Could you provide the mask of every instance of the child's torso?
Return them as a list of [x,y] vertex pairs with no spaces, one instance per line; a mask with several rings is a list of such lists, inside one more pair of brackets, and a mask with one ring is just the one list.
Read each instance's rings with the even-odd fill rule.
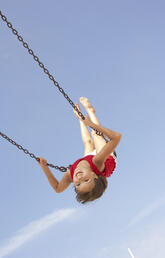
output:
[[[88,161],[86,160],[81,160],[77,165],[74,171],[74,173],[81,171],[83,172],[85,170],[92,171],[91,168],[91,167]],[[100,172],[102,172],[101,170]]]
[[90,170],[91,169],[90,166],[89,162],[85,160],[81,160],[78,164],[76,168],[75,169],[75,173],[78,171],[83,171],[85,169]]

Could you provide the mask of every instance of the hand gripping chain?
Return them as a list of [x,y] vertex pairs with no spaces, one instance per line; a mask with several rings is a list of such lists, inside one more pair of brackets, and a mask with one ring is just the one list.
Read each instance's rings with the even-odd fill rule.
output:
[[[10,28],[13,34],[16,35],[19,41],[22,42],[23,46],[27,49],[29,54],[33,56],[34,59],[42,69],[44,72],[54,84],[63,95],[70,104],[76,111],[80,117],[84,120],[85,120],[85,118],[83,114],[78,109],[75,105],[74,103],[60,86],[58,82],[54,79],[53,75],[51,75],[49,71],[39,59],[38,56],[35,55],[32,49],[29,48],[28,44],[24,41],[22,36],[19,35],[17,30],[13,28],[13,26],[12,25],[2,13],[0,10],[0,15],[3,21],[7,24],[8,28]],[[14,141],[4,134],[0,132],[0,135],[14,145],[19,148],[19,149],[24,151],[24,153],[30,155],[30,157],[34,158],[38,161],[39,161],[39,157],[38,159],[34,154],[30,153],[29,152],[29,151],[25,149],[20,145],[19,145],[16,143]],[[63,172],[65,172],[67,169],[68,168],[55,166],[51,164],[46,164],[51,167],[59,170]],[[96,129],[91,128],[96,131],[96,134],[103,137],[106,142],[108,142],[108,141],[104,135],[96,130]]]

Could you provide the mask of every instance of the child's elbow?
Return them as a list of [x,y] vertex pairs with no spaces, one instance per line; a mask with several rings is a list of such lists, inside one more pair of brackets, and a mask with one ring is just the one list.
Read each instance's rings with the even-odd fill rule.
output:
[[62,187],[61,187],[58,185],[59,186],[55,189],[56,193],[61,193],[66,189]]
[[122,137],[122,134],[118,133],[115,138],[114,141],[116,143],[116,147],[120,142]]
[[57,188],[56,190],[55,188],[56,193],[61,193],[62,192],[61,189]]
[[122,137],[122,134],[121,133],[117,133],[116,138],[119,142],[120,141]]
[[56,193],[60,193],[61,192],[60,189],[59,185],[52,185],[52,186]]

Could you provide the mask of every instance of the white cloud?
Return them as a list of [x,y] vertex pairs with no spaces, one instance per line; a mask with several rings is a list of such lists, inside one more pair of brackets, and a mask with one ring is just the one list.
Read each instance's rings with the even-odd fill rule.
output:
[[33,221],[26,226],[20,229],[14,236],[9,239],[1,246],[0,247],[0,258],[1,258],[11,253],[16,249],[20,247],[27,242],[31,240],[39,234],[53,225],[65,220],[73,215],[77,209],[60,209],[62,210],[54,211],[54,212],[35,221]]
[[[123,236],[124,240],[125,238],[128,239],[123,241],[119,238],[119,242],[115,244],[113,243],[108,246],[98,248],[96,251],[95,255],[92,257],[99,258],[111,258],[109,257],[118,258],[127,258],[131,257],[138,258],[164,258],[165,256],[165,224],[165,220],[164,220],[160,222],[159,221],[153,225],[151,224],[147,232],[143,225],[139,231],[139,225],[137,231],[133,232],[132,233],[131,235],[127,235]],[[128,248],[130,248],[132,255],[132,257],[128,251]]]
[[[155,225],[151,225],[150,228],[149,232],[146,232],[146,230],[140,229],[143,231],[138,235],[139,234],[134,234],[134,237],[129,238],[126,244],[125,242],[122,246],[123,249],[127,247],[128,245],[132,247],[132,250],[134,250],[134,254],[135,258],[137,257],[144,258],[161,258],[165,257],[165,244],[164,246],[165,240],[165,230],[164,232],[165,224],[165,220],[161,222],[159,222]],[[129,245],[128,243],[129,241]]]
[[[145,222],[139,225],[137,225],[138,222],[142,222],[143,219],[148,217],[165,203],[165,195],[153,202],[135,216],[129,223],[127,227],[123,230],[123,234],[122,238],[127,239],[123,242],[120,236],[117,244],[112,243],[111,245],[102,247],[97,251],[96,258],[107,258],[112,257],[116,258],[131,257],[128,248],[132,251],[132,256],[136,258],[136,257],[145,258],[161,258],[165,257],[165,244],[164,246],[165,240],[165,220],[161,221],[157,221],[153,222],[153,217],[150,221],[150,217],[147,221],[147,227],[145,227]],[[125,230],[132,226],[136,226],[134,227],[132,232]]]
[[130,249],[129,247],[128,250],[128,251],[131,257],[134,258],[134,256],[131,250]]
[[164,204],[165,204],[165,196],[164,194],[161,198],[155,201],[141,211],[128,223],[127,228],[132,226],[134,225],[143,219],[149,216],[157,209]]

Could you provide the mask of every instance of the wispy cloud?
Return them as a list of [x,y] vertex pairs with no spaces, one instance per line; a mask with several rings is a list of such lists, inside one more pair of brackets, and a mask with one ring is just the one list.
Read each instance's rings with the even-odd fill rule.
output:
[[162,197],[152,203],[141,211],[128,223],[127,228],[132,226],[134,225],[143,219],[149,216],[157,209],[164,204],[165,204],[165,195],[162,196]]
[[[119,238],[115,245],[113,242],[108,245],[110,246],[101,247],[97,247],[96,252],[93,256],[93,257],[98,258],[108,258],[112,257],[117,258],[130,257],[139,258],[137,257],[144,258],[161,258],[165,257],[165,244],[164,246],[165,238],[165,221],[164,217],[162,221],[158,220],[157,222],[155,221],[152,225],[152,221],[147,231],[146,228],[142,226],[139,231],[139,227],[137,227],[137,230],[133,230],[133,234],[129,235],[124,235],[122,240]],[[128,251],[128,247],[129,249],[129,254]]]
[[130,249],[129,247],[128,250],[128,251],[131,257],[134,258],[134,256],[131,250]]
[[60,209],[62,210],[54,211],[54,212],[43,217],[37,220],[33,221],[26,226],[22,228],[12,237],[7,240],[4,244],[0,246],[0,258],[1,258],[11,253],[15,250],[20,247],[27,242],[31,240],[35,237],[42,232],[46,230],[53,225],[58,223],[62,221],[67,219],[77,211],[77,209]]
[[145,236],[141,238],[141,241],[140,238],[138,243],[136,240],[135,248],[137,257],[146,258],[146,257],[155,258],[160,258],[165,257],[165,244],[164,246],[165,234],[164,230],[165,226],[165,221],[161,222],[160,222],[152,228],[150,232]]
[[[159,220],[153,224],[151,224],[147,231],[146,228],[142,227],[140,228],[142,229],[127,239],[127,241],[122,244],[121,247],[124,250],[129,245],[132,249],[134,253],[135,257],[146,258],[160,258],[165,257],[165,247],[164,243],[165,237],[165,230],[164,232],[165,225],[165,221],[163,218],[163,221],[159,221]],[[121,257],[123,257],[122,254]]]

